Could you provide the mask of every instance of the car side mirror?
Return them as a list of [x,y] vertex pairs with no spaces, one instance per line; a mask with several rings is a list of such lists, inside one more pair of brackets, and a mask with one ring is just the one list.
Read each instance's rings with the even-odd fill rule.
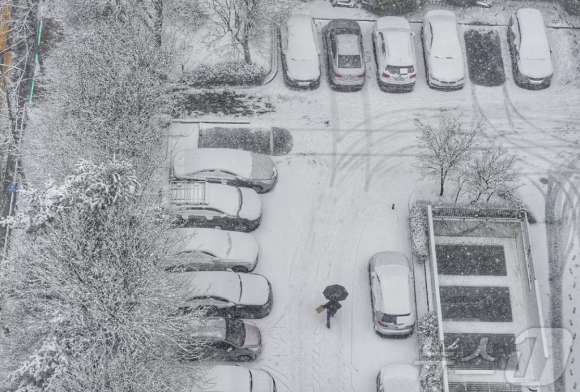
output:
[[228,353],[232,351],[234,349],[231,347],[230,346],[227,350]]
[[411,36],[414,37],[415,37],[415,33],[413,32],[411,32]]

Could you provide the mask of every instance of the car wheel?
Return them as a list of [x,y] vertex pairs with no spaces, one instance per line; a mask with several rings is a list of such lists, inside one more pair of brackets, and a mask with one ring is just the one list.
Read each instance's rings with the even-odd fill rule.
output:
[[248,362],[253,360],[254,359],[250,356],[246,355],[242,355],[242,356],[237,357],[238,361],[244,362]]
[[248,268],[244,266],[234,266],[232,269],[233,272],[242,273],[246,273],[248,272]]

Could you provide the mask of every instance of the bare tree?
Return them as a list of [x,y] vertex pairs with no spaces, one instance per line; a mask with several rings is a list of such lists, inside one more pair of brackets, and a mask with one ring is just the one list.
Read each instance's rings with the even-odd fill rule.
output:
[[517,155],[508,153],[507,149],[498,144],[494,144],[483,149],[471,159],[467,166],[467,175],[465,183],[466,190],[471,197],[473,203],[477,202],[483,197],[487,203],[494,195],[505,199],[513,199],[516,189],[520,186],[518,183],[520,178],[519,173],[520,169],[516,167]]
[[421,136],[418,137],[420,147],[426,150],[419,154],[419,161],[416,166],[421,170],[423,175],[439,179],[440,185],[440,196],[443,196],[445,182],[449,175],[463,162],[467,159],[470,153],[477,144],[477,137],[481,134],[483,123],[480,119],[471,121],[468,129],[456,116],[442,112],[439,114],[439,123],[436,128],[430,124],[415,120],[415,125],[421,132]]
[[[2,289],[8,304],[2,315],[4,325],[9,332],[3,344],[12,357],[12,384],[23,391],[39,387],[59,391],[82,390],[117,390],[112,385],[135,384],[138,390],[180,390],[173,381],[175,368],[180,368],[176,354],[184,350],[198,353],[190,345],[187,334],[196,328],[201,312],[182,314],[183,296],[190,288],[164,271],[165,266],[172,264],[174,255],[183,245],[183,239],[174,234],[171,223],[150,200],[147,194],[136,197],[139,186],[126,166],[96,166],[84,164],[83,171],[60,186],[54,186],[50,192],[38,192],[39,197],[29,197],[28,201],[36,206],[24,210],[37,217],[42,210],[49,216],[37,229],[22,235],[10,256],[10,267],[2,271]],[[116,378],[127,367],[127,377]],[[150,388],[156,383],[166,388]]]
[[252,60],[250,49],[250,43],[260,52],[268,50],[262,46],[267,35],[272,34],[274,28],[279,26],[287,17],[290,13],[293,5],[293,0],[202,0],[205,12],[208,16],[208,45],[217,50],[224,52],[231,57],[242,54],[245,62],[250,64]]

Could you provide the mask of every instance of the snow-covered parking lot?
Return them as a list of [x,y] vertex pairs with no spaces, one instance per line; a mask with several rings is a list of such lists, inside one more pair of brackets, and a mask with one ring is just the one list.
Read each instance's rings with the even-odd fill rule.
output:
[[[466,121],[481,114],[486,121],[485,136],[518,154],[523,176],[522,196],[539,222],[531,231],[538,273],[541,278],[546,322],[549,308],[548,263],[544,214],[546,186],[541,178],[566,178],[566,187],[576,187],[577,169],[563,169],[576,160],[580,109],[578,29],[548,29],[555,71],[552,87],[541,91],[524,90],[514,85],[505,27],[458,26],[465,54],[464,33],[470,29],[498,31],[507,82],[499,87],[476,86],[468,80],[463,90],[452,92],[434,91],[426,85],[419,23],[412,23],[417,56],[418,72],[415,90],[408,94],[387,94],[377,86],[370,33],[373,22],[359,22],[363,30],[367,70],[365,85],[361,92],[337,92],[329,89],[324,62],[321,87],[313,91],[291,91],[284,85],[281,70],[271,84],[245,92],[268,96],[277,108],[275,112],[251,120],[253,125],[283,127],[291,131],[295,146],[287,156],[275,157],[279,172],[279,181],[274,191],[262,196],[264,211],[261,225],[254,233],[261,246],[260,261],[255,272],[265,275],[273,285],[274,305],[272,314],[256,322],[263,332],[264,352],[253,366],[268,370],[277,380],[279,391],[372,391],[380,368],[389,363],[413,363],[418,357],[416,334],[406,339],[383,339],[373,332],[367,262],[374,253],[387,250],[399,251],[411,258],[408,210],[413,201],[420,198],[434,198],[436,183],[421,179],[414,165],[418,151],[414,119],[433,122],[441,109],[462,113]],[[314,309],[325,301],[322,291],[327,285],[336,283],[345,286],[350,294],[327,330],[325,313],[318,315]],[[565,307],[565,319],[578,316]],[[328,20],[317,19],[319,33]],[[423,287],[416,287],[418,298],[424,297]],[[355,16],[362,11],[342,10]]]

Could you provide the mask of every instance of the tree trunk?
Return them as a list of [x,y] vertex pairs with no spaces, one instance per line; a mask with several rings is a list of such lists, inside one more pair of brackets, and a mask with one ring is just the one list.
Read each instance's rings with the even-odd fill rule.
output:
[[162,43],[163,16],[163,0],[155,0],[153,4],[154,4],[155,13],[154,28],[154,33],[157,47],[161,47]]
[[245,37],[242,41],[242,45],[244,53],[244,60],[247,64],[251,64],[251,56],[249,48],[249,41],[247,37]]
[[443,170],[441,170],[440,183],[440,195],[438,196],[443,196],[444,190],[444,184],[446,175]]

